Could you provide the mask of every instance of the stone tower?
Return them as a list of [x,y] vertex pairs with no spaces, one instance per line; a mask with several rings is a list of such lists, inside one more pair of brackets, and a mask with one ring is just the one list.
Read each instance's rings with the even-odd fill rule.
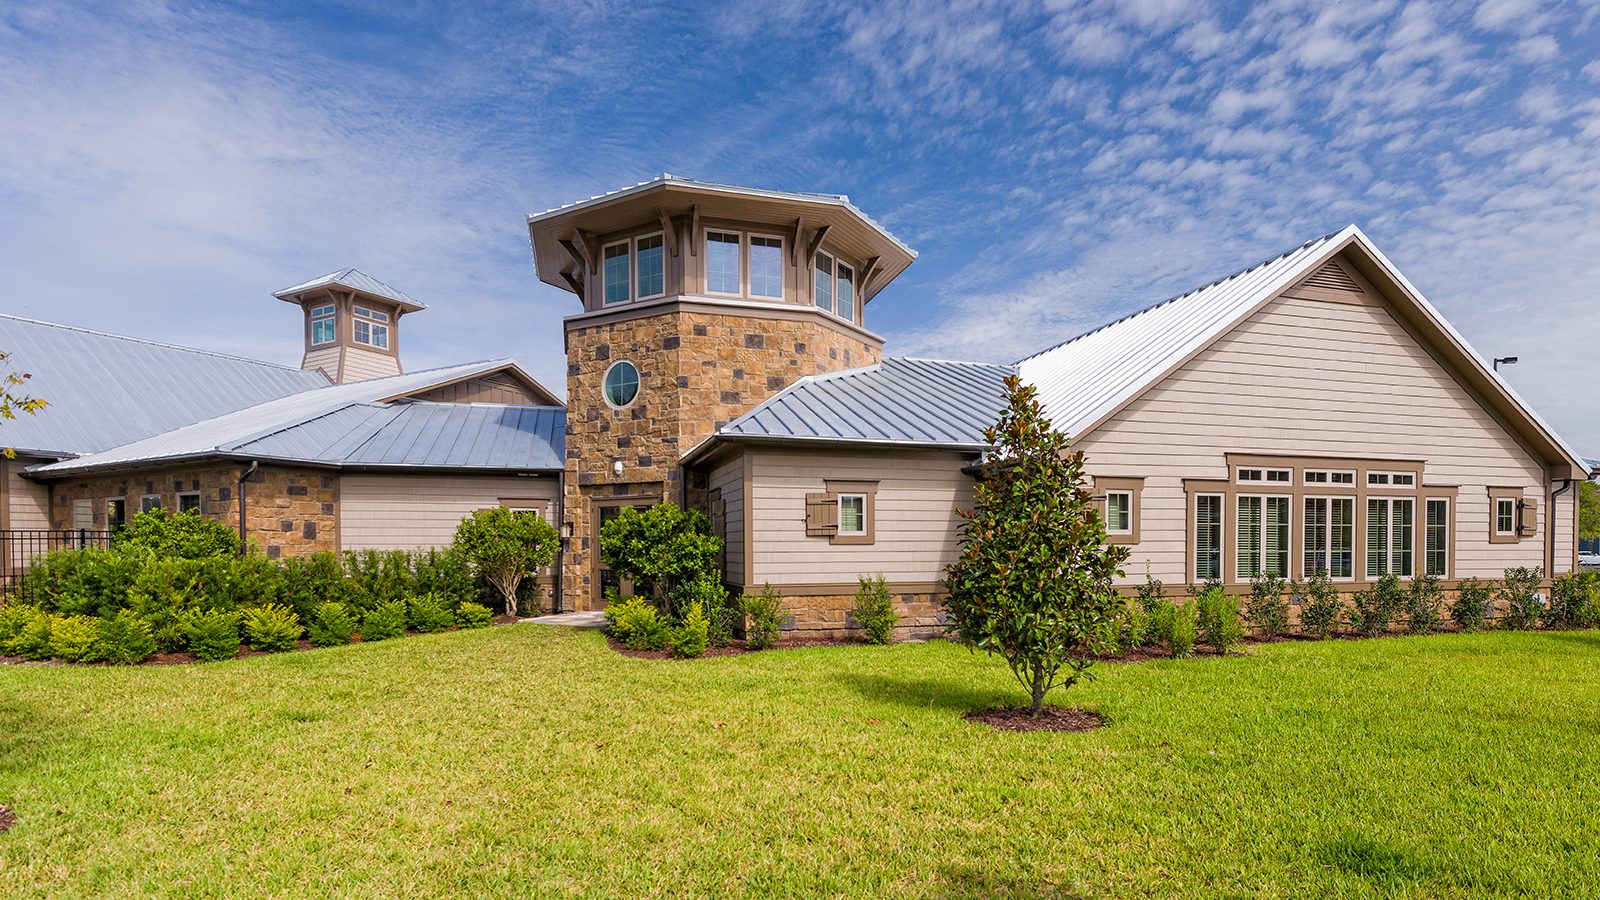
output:
[[425,309],[425,305],[352,267],[275,293],[278,298],[303,308],[305,350],[301,369],[322,371],[333,383],[340,384],[403,373],[399,358],[399,320],[403,315]]
[[705,485],[688,484],[678,464],[680,456],[732,420],[804,376],[879,363],[884,339],[865,328],[864,309],[872,296],[914,261],[914,253],[839,195],[777,192],[704,183],[663,175],[647,183],[528,217],[532,247],[540,280],[576,294],[583,310],[564,319],[568,372],[568,435],[563,520],[571,529],[563,560],[564,604],[569,609],[599,609],[604,586],[615,581],[599,563],[598,526],[622,508],[668,502],[699,507]]

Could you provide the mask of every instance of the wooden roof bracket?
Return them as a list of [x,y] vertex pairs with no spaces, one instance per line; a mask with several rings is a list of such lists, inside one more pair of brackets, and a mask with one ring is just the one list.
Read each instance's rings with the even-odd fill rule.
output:
[[691,209],[691,215],[690,248],[691,256],[697,256],[697,250],[699,238],[699,204],[694,204]]
[[572,240],[560,239],[557,243],[564,248],[576,265],[583,267],[586,272],[589,271],[589,262],[587,256]]
[[574,293],[581,299],[584,297],[583,282],[581,279],[575,278],[573,274],[565,271],[560,273]]
[[805,227],[803,216],[796,219],[794,227],[794,233],[791,248],[791,265],[798,267],[799,261],[800,247],[804,239]]
[[866,260],[859,277],[858,292],[862,298],[863,304],[870,296],[868,291],[873,278],[878,274],[881,257],[874,256]]
[[806,263],[808,267],[812,264],[819,249],[822,242],[831,229],[831,225],[823,225],[816,232],[809,245],[806,256]]
[[676,258],[679,254],[678,237],[676,229],[673,227],[671,219],[661,207],[657,206],[653,209],[659,219],[666,236],[665,241],[672,256]]

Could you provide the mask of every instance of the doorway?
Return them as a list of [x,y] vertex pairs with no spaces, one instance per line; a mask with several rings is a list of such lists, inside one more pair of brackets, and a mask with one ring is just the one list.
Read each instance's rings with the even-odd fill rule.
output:
[[642,511],[650,509],[655,503],[635,500],[609,500],[595,502],[594,506],[596,526],[592,541],[592,562],[593,571],[592,582],[595,586],[590,609],[603,610],[608,604],[606,593],[608,588],[615,588],[619,595],[632,594],[634,587],[632,583],[604,566],[600,545],[600,533],[606,523],[619,516],[623,510],[630,507]]

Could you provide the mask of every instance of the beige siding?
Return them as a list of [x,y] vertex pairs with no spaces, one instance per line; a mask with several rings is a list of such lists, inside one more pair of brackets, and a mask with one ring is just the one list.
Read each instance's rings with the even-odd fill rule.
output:
[[724,508],[725,561],[726,581],[731,584],[743,585],[745,565],[744,541],[745,507],[743,492],[743,457],[739,456],[712,470],[708,483],[708,490],[720,490]]
[[49,517],[49,507],[50,493],[47,485],[39,484],[20,477],[17,473],[20,468],[36,460],[18,460],[7,465],[9,516],[9,528],[16,530],[47,530],[53,527]]
[[348,346],[346,350],[344,375],[342,381],[346,383],[394,375],[401,373],[400,365],[397,357],[389,354],[370,351],[354,346]]
[[1551,574],[1561,574],[1573,570],[1576,550],[1575,504],[1580,488],[1579,483],[1573,482],[1570,488],[1555,500],[1555,508],[1549,520],[1554,524],[1554,561]]
[[558,490],[556,476],[525,477],[352,474],[340,477],[339,523],[341,549],[410,549],[450,544],[459,521],[474,510],[502,505],[502,501],[545,499],[547,520],[553,521],[555,500]]
[[336,344],[323,346],[309,351],[305,354],[302,366],[303,370],[314,371],[320,368],[327,374],[330,379],[336,379],[338,375],[339,353],[341,348]]
[[[971,506],[971,478],[959,471],[969,460],[961,453],[759,453],[753,457],[751,514],[754,518],[754,573],[756,583],[769,581],[776,586],[838,584],[854,589],[858,575],[882,574],[893,584],[928,584],[944,578],[944,566],[959,554],[957,507]],[[874,539],[871,545],[834,545],[825,537],[807,537],[805,523],[805,494],[823,491],[826,479],[877,480]]]
[[[1458,486],[1454,576],[1499,576],[1508,565],[1543,565],[1546,521],[1544,467],[1389,315],[1384,307],[1286,298],[1272,302],[1078,443],[1092,475],[1144,477],[1141,538],[1127,566],[1131,580],[1143,580],[1146,559],[1154,576],[1170,584],[1187,581],[1187,507],[1182,478],[1227,479],[1226,452],[1425,461],[1423,485]],[[1490,544],[1488,486],[1519,486],[1539,501],[1540,535],[1515,544]],[[1292,545],[1299,553],[1298,519]],[[1231,553],[1231,521],[1224,542]]]

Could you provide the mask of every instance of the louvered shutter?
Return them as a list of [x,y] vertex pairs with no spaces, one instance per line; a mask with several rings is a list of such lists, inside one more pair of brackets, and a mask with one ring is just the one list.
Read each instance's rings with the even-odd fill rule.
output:
[[806,494],[806,531],[808,536],[832,536],[837,533],[838,523],[838,495],[824,492]]
[[1518,502],[1519,522],[1519,527],[1518,531],[1520,536],[1529,536],[1537,533],[1537,500],[1524,500]]

